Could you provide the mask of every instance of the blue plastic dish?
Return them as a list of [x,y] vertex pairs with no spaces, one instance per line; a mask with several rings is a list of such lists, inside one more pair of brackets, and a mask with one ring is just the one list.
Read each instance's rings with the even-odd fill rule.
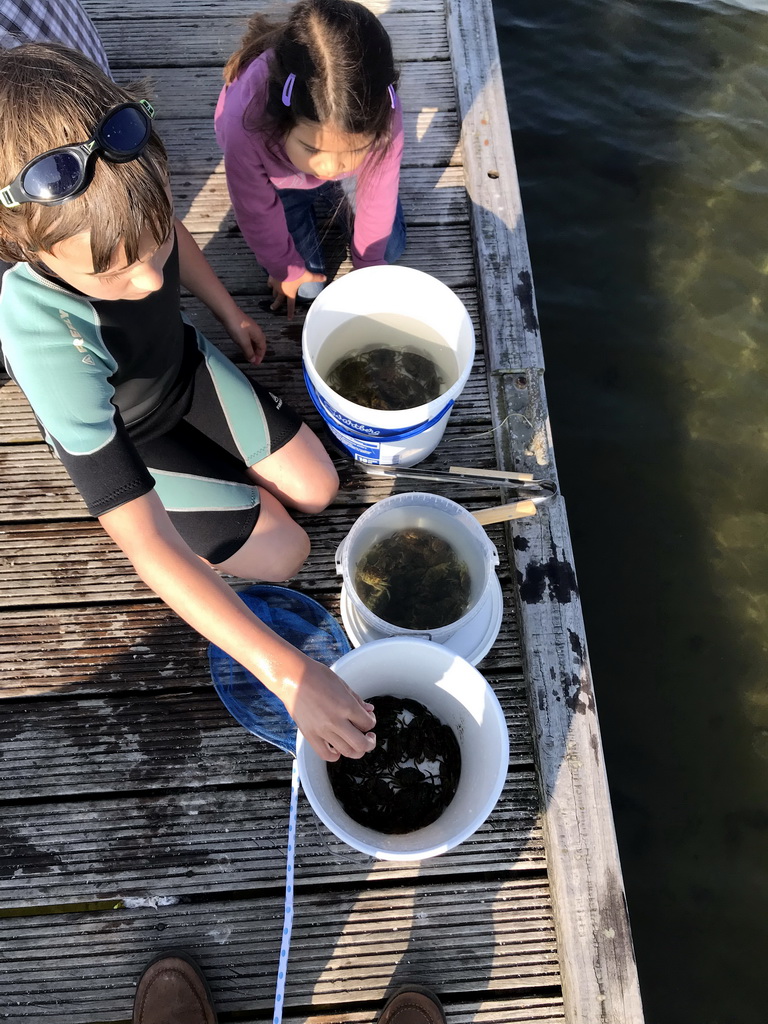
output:
[[[284,639],[312,659],[330,666],[351,649],[342,628],[335,618],[315,600],[289,588],[272,585],[257,585],[239,592],[239,596],[257,617]],[[211,643],[208,649],[210,669],[215,690],[225,707],[238,723],[254,735],[294,756],[296,747],[296,726],[282,702],[264,684],[229,655]]]

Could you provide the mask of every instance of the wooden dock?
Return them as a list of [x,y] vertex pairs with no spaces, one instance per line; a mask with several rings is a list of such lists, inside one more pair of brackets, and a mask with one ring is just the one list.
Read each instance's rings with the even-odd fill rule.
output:
[[[0,607],[0,1020],[20,1024],[127,1024],[137,977],[149,958],[169,947],[185,947],[199,960],[210,982],[222,1022],[271,1021],[282,923],[290,767],[286,757],[252,737],[229,717],[212,689],[203,642],[142,585],[48,454],[20,392],[5,377],[0,392]],[[502,633],[479,668],[495,688],[506,714],[511,740],[510,770],[501,802],[478,834],[451,853],[420,864],[374,862],[344,846],[318,823],[302,798],[299,813],[294,934],[286,990],[285,1024],[373,1024],[388,992],[413,982],[433,987],[445,1004],[449,1024],[641,1024],[642,1015],[564,503],[560,497],[534,519],[488,529],[500,552],[505,614]],[[370,0],[392,37],[402,71],[400,90],[407,125],[402,195],[410,237],[403,262],[439,277],[464,300],[483,346],[432,463],[499,467],[555,477],[534,295],[489,0]],[[170,152],[177,208],[227,286],[263,325],[271,348],[259,375],[319,426],[300,374],[300,326],[263,311],[267,288],[233,221],[211,121],[222,69],[256,3],[225,0],[87,0],[119,82],[152,76],[160,132]],[[326,514],[306,523],[314,543],[309,562],[292,584],[339,614],[333,552],[356,518],[392,487],[345,473],[340,497]],[[209,337],[236,357],[216,320],[189,297],[184,306]],[[445,493],[472,508],[499,502],[503,493],[457,485]]]

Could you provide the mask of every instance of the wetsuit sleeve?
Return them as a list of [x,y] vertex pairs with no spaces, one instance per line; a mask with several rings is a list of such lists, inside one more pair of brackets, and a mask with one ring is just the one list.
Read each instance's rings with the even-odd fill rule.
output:
[[355,269],[386,264],[384,257],[394,223],[399,189],[399,180],[404,141],[402,111],[398,100],[394,114],[393,133],[392,141],[383,155],[370,157],[373,166],[364,166],[358,176],[355,216],[351,248],[351,258]]
[[[98,318],[88,301],[53,288],[47,293],[37,285],[31,286],[27,269],[20,264],[5,275],[0,303],[0,336],[8,372],[25,394],[47,440],[61,460],[93,516],[99,516],[151,490],[155,483],[135,448],[112,400],[115,391],[109,379],[118,367],[101,340]],[[51,304],[41,301],[41,292]]]

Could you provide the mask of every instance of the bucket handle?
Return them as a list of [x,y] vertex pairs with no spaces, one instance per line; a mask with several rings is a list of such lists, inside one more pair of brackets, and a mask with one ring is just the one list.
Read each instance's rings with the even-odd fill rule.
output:
[[[407,635],[409,639],[424,639],[430,642],[434,642],[432,633],[428,632],[423,632],[409,631]],[[404,634],[388,634],[386,638],[389,639],[397,639],[402,638]]]
[[343,570],[342,566],[343,558],[343,554],[348,538],[346,536],[336,549],[335,560],[336,571],[337,575],[343,575]]

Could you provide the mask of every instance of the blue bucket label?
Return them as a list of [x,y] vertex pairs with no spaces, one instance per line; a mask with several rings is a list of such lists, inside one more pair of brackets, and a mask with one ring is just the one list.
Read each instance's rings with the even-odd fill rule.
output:
[[337,438],[351,451],[350,440],[361,441],[361,454],[369,449],[377,454],[371,456],[370,461],[378,461],[379,446],[371,443],[378,439],[395,443],[414,437],[428,430],[449,413],[454,402],[452,399],[432,418],[416,425],[403,428],[386,429],[373,427],[350,419],[335,409],[317,392],[304,367],[303,369],[305,382],[310,397],[326,423]]
[[340,431],[331,424],[327,423],[328,428],[334,436],[353,457],[355,461],[376,465],[381,463],[381,443],[377,441],[368,441],[353,437]]

